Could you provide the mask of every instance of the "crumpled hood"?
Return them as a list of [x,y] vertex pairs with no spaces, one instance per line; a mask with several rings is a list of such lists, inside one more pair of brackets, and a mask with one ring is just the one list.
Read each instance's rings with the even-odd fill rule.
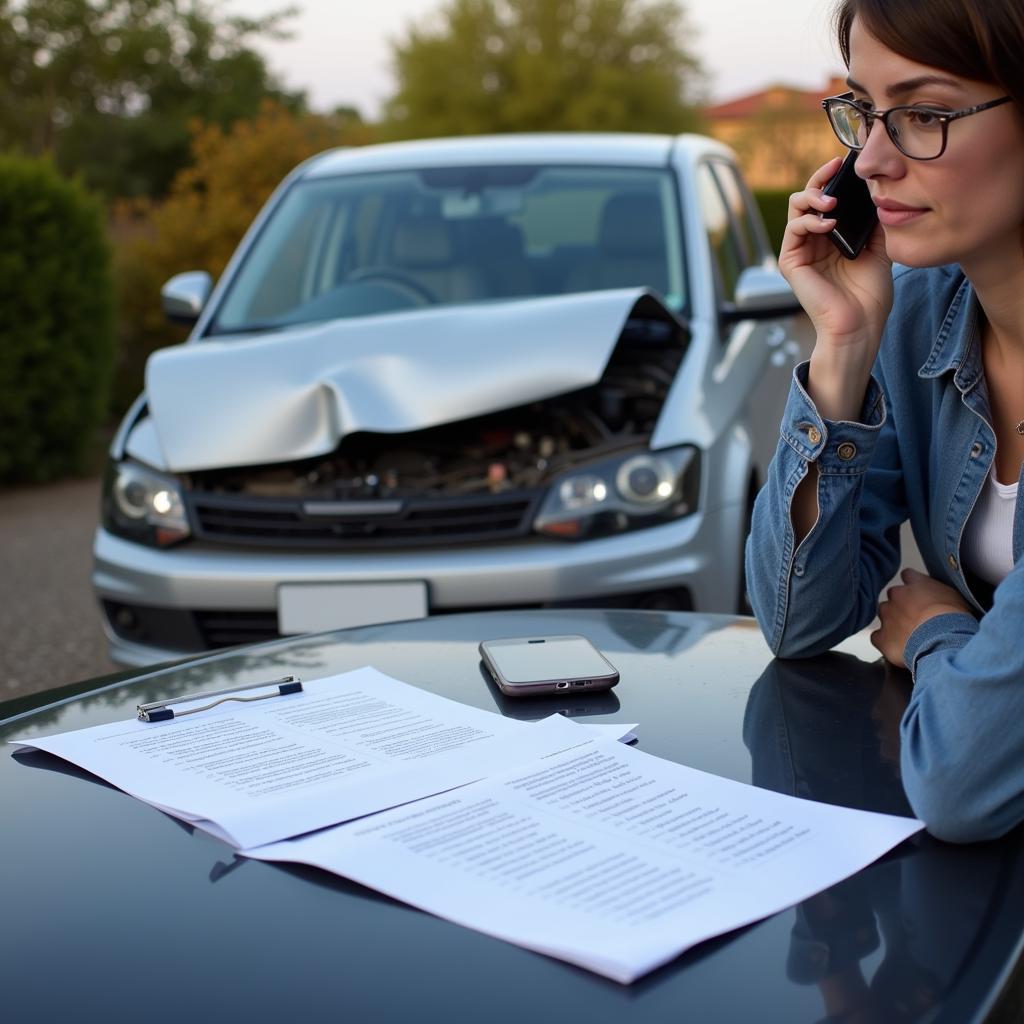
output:
[[166,470],[183,471],[285,462],[327,454],[348,434],[358,431],[402,433],[464,419],[568,392],[597,382],[643,289],[624,289],[469,306],[434,308],[293,327],[274,333],[189,343],[161,350],[151,356],[146,367],[146,390],[151,420],[140,425],[160,450]]

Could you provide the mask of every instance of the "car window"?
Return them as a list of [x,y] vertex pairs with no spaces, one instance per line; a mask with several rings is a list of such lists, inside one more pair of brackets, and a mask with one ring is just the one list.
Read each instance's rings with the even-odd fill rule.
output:
[[759,265],[767,254],[767,246],[754,215],[754,201],[734,166],[716,159],[709,164],[719,184],[737,236],[744,266]]
[[213,319],[211,333],[227,333],[428,306],[629,287],[649,287],[661,295],[669,306],[682,313],[685,303],[681,229],[673,174],[662,168],[515,166],[457,167],[343,176],[295,183],[273,210],[245,257]]
[[697,168],[697,183],[699,200],[705,229],[718,277],[718,283],[722,298],[731,301],[740,272],[748,264],[740,238],[734,227],[724,196],[710,166],[706,162]]

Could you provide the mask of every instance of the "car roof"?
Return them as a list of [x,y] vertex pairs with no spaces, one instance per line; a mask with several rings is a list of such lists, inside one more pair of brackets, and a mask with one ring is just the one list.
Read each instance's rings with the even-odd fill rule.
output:
[[537,133],[447,138],[399,142],[330,150],[314,157],[304,165],[300,173],[301,178],[318,178],[341,174],[371,172],[412,168],[475,165],[544,163],[659,167],[667,165],[674,147],[689,148],[703,144],[714,145],[711,140],[692,135],[677,136],[635,133]]

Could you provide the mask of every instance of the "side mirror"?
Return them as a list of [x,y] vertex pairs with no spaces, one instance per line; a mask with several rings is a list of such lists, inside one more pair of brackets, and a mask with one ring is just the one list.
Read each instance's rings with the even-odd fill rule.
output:
[[167,319],[173,323],[191,325],[196,322],[212,290],[213,282],[211,275],[204,271],[193,271],[176,275],[167,281],[161,290],[162,308]]
[[755,266],[743,269],[737,281],[732,302],[723,304],[721,312],[726,320],[759,319],[798,313],[801,308],[789,284],[778,270]]

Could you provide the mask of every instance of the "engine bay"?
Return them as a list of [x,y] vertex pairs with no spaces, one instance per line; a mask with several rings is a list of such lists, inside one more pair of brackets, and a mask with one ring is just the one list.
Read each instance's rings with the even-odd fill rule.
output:
[[653,300],[641,316],[638,309],[626,324],[598,383],[551,398],[481,416],[404,434],[359,432],[346,436],[331,455],[283,464],[189,473],[189,489],[205,493],[254,498],[353,501],[497,494],[539,488],[563,471],[647,443],[677,372],[688,341],[684,327]]

